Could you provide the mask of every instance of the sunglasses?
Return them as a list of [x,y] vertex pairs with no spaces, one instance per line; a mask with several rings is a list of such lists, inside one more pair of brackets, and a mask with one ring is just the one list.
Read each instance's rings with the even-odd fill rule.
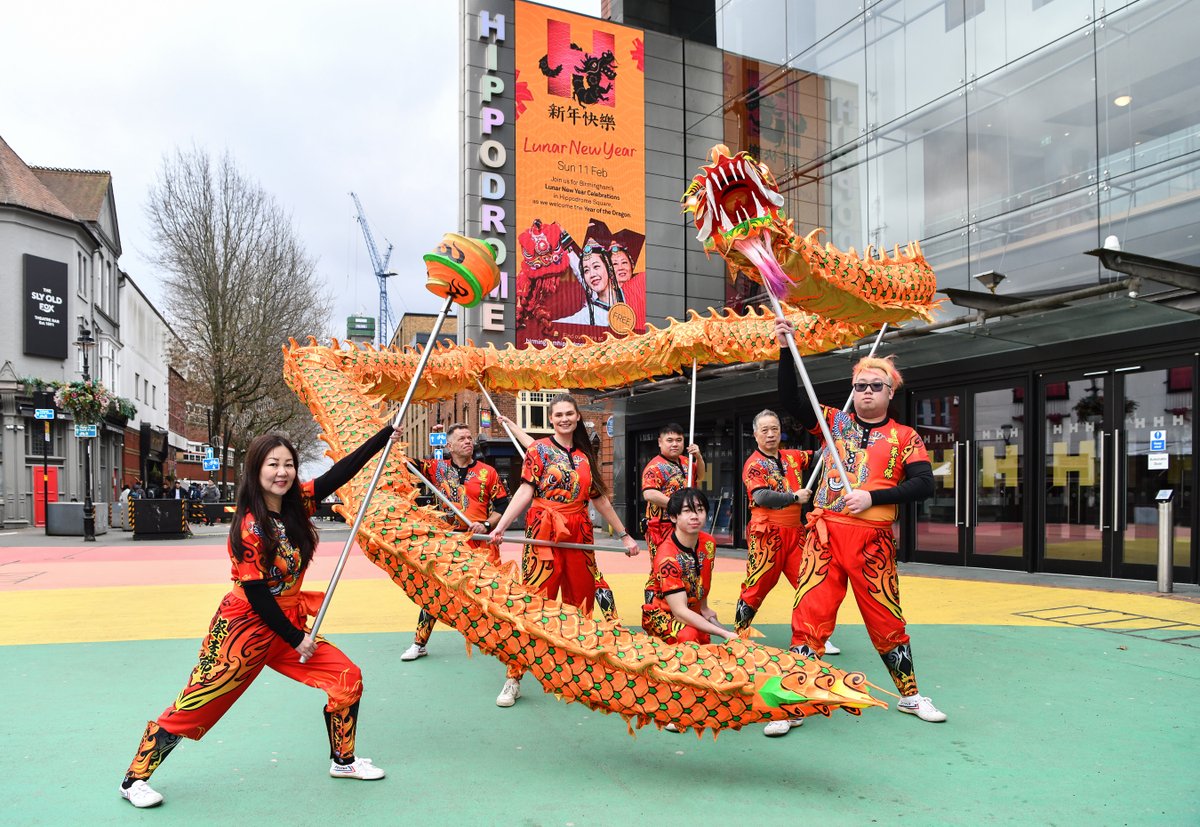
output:
[[880,381],[875,381],[871,382],[854,382],[852,385],[854,392],[865,392],[868,388],[875,393],[881,393],[885,387],[891,388],[890,384]]

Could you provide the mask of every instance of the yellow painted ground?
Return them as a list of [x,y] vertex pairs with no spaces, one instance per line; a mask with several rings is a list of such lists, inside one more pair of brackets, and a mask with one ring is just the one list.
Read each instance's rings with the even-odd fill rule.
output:
[[[199,640],[228,584],[131,587],[80,588],[6,592],[0,619],[0,645],[187,638]],[[1200,625],[1200,603],[1149,595],[955,580],[901,575],[902,600],[910,624],[962,624],[1056,626],[1054,622],[1017,613],[1041,613],[1044,618],[1058,613],[1046,610],[1072,606],[1103,610],[1112,614],[1096,614],[1096,619],[1117,619],[1123,628],[1136,628],[1141,615]],[[406,631],[414,628],[418,610],[397,586],[386,580],[342,580],[321,632],[326,634]],[[609,576],[623,620],[630,626],[639,625],[643,574],[618,574]],[[741,574],[719,573],[714,576],[712,605],[723,622],[731,622]],[[776,587],[757,617],[759,624],[788,624],[791,607],[791,589]],[[862,624],[852,597],[848,596],[839,615],[840,624]],[[306,585],[321,590],[322,583],[310,580]]]

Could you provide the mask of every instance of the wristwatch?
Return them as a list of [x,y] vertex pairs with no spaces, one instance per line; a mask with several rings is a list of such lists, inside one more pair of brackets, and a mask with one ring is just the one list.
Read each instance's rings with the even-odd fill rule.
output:
[[489,533],[493,530],[493,526],[489,520],[484,520],[483,524]]

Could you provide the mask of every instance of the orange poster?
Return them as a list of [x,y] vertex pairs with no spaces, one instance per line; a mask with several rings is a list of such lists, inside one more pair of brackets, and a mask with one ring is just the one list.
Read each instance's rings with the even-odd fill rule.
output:
[[643,31],[520,1],[515,6],[516,76],[516,225],[519,236],[519,258],[516,285],[516,343],[518,347],[645,331],[645,181]]

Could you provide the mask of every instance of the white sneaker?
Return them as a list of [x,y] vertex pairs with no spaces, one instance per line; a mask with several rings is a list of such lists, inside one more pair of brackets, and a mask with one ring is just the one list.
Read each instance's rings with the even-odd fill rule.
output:
[[496,700],[496,705],[500,707],[510,707],[514,705],[516,700],[521,697],[520,684],[519,680],[510,678],[506,681],[501,691]]
[[665,731],[675,733],[681,733],[681,731],[677,725],[673,723],[665,725],[664,729]]
[[826,641],[824,655],[837,655],[841,654],[840,648],[835,645],[832,641]]
[[943,722],[947,720],[946,714],[937,709],[927,697],[919,695],[903,697],[897,704],[897,709],[902,712],[917,715],[921,720],[929,722]]
[[803,726],[803,718],[796,719],[776,720],[766,724],[764,728],[764,735],[771,737],[779,737],[787,734],[791,728]]
[[386,774],[384,770],[373,765],[371,759],[365,758],[359,758],[348,765],[342,765],[331,761],[330,776],[337,778],[348,778],[364,780],[376,780],[384,778]]
[[424,645],[413,643],[400,657],[400,661],[413,661],[419,658],[427,656],[428,652]]
[[163,800],[163,796],[151,788],[145,780],[137,780],[128,788],[120,787],[120,793],[122,797],[130,802],[135,808],[147,808],[159,805]]

